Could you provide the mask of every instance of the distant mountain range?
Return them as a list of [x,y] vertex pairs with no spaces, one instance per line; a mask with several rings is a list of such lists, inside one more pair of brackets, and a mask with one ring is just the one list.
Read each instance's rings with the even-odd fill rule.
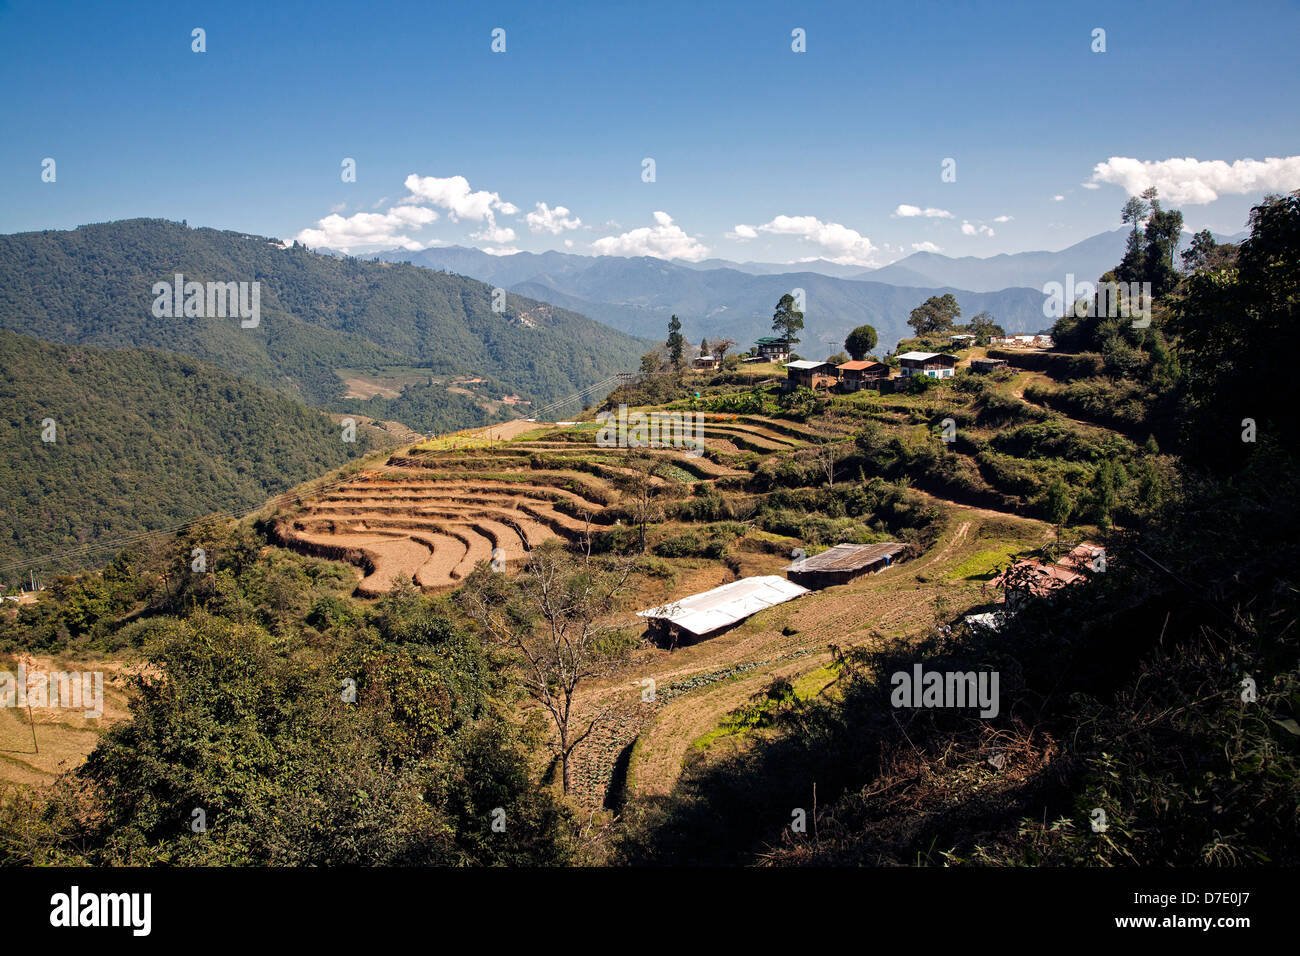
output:
[[650,257],[592,257],[552,252],[496,256],[463,247],[442,247],[413,252],[395,250],[375,255],[382,261],[405,262],[469,276],[516,294],[580,313],[631,335],[662,341],[670,315],[678,314],[689,342],[729,337],[746,349],[757,337],[771,334],[772,314],[782,295],[802,288],[805,299],[805,328],[800,353],[820,358],[841,350],[848,331],[864,322],[876,326],[883,350],[912,333],[906,322],[911,310],[932,295],[954,292],[966,316],[987,310],[1009,331],[1037,331],[1049,322],[1042,313],[1042,291],[1018,287],[994,292],[967,292],[954,287],[901,285],[828,276],[811,270],[766,274],[731,268],[700,268]]
[[[1067,273],[1075,276],[1076,281],[1094,281],[1118,264],[1124,253],[1129,229],[1125,227],[1113,231],[1099,234],[1056,252],[1035,251],[980,258],[971,256],[956,258],[928,252],[919,252],[879,269],[859,273],[856,278],[901,285],[951,286],[966,290],[990,292],[1011,287],[1026,287],[1040,289],[1049,281],[1064,282]],[[1215,235],[1217,242],[1239,242],[1249,234],[1242,232],[1231,236]]]
[[[920,252],[872,271],[820,260],[790,265],[710,259],[692,263],[646,257],[587,256],[553,251],[500,256],[461,246],[436,247],[418,251],[390,250],[370,256],[384,261],[404,262],[463,275],[588,316],[632,335],[661,340],[670,314],[680,316],[688,339],[730,337],[746,347],[758,336],[770,334],[772,311],[783,293],[804,289],[806,330],[800,351],[818,357],[840,350],[845,335],[863,322],[876,326],[883,350],[912,333],[906,322],[911,309],[932,295],[953,292],[967,317],[988,310],[1008,332],[1037,331],[1051,324],[1043,312],[1043,285],[1073,274],[1078,281],[1097,279],[1121,261],[1128,229],[1105,232],[1056,252],[1036,251],[979,258]],[[1246,234],[1215,237],[1220,241],[1240,241]]]

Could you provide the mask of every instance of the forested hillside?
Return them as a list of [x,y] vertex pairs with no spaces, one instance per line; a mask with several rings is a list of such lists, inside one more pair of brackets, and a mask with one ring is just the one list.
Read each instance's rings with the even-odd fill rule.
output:
[[[0,236],[0,326],[50,341],[118,348],[155,348],[189,355],[306,403],[341,411],[353,411],[336,370],[360,367],[419,366],[433,377],[459,374],[492,376],[523,397],[547,402],[634,366],[644,343],[580,315],[511,294],[503,312],[493,312],[492,288],[472,280],[410,266],[316,255],[299,246],[284,247],[270,239],[158,220],[138,219],[83,226],[71,231],[47,231]],[[154,283],[171,282],[178,272],[189,282],[260,282],[260,322],[245,329],[237,318],[156,318],[152,312]],[[406,403],[424,410],[407,425],[428,432],[466,423],[441,419],[435,401]],[[435,382],[440,399],[457,403]],[[494,417],[485,407],[478,421]]]
[[[375,442],[366,429],[358,428],[355,443],[343,442],[342,431],[327,415],[193,359],[147,350],[110,350],[52,344],[0,330],[0,497],[6,517],[0,539],[0,566],[141,531],[168,527],[206,514],[253,507],[265,499],[364,454]],[[98,563],[106,555],[84,554],[42,565],[42,571]],[[0,571],[0,583],[13,587],[23,574]]]

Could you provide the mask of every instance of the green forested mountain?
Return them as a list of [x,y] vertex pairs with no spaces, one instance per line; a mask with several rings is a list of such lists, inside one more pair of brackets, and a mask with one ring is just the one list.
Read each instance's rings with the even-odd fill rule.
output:
[[[50,341],[117,348],[155,348],[189,355],[304,402],[338,411],[357,411],[335,370],[359,367],[414,366],[428,369],[431,375],[468,374],[490,376],[527,399],[553,400],[636,364],[645,344],[570,311],[511,295],[502,313],[492,311],[492,288],[473,280],[406,265],[321,256],[297,246],[285,248],[275,240],[159,220],[139,219],[83,226],[71,231],[46,231],[0,236],[0,326]],[[154,283],[171,282],[178,272],[189,282],[260,282],[260,323],[244,329],[237,318],[156,318],[152,312]],[[428,431],[464,423],[444,423],[427,410],[438,403],[423,401],[424,418],[406,424]]]
[[[342,441],[342,430],[327,415],[193,359],[147,350],[110,350],[52,344],[0,330],[0,498],[6,518],[0,531],[0,568],[17,561],[177,524],[211,512],[252,508],[269,497],[365,453],[373,441],[360,429],[353,444]],[[103,554],[69,558],[44,567],[69,567],[103,558]],[[0,584],[13,586],[22,574],[0,569]],[[52,443],[43,440],[47,420],[53,420]]]

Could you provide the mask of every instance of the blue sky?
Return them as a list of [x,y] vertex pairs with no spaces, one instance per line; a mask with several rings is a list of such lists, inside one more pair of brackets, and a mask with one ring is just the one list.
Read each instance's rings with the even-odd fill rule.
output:
[[[1300,188],[1300,56],[1300,4],[1290,0],[1233,6],[1194,3],[982,4],[727,4],[137,3],[0,2],[0,231],[12,232],[147,215],[286,238],[299,236],[353,249],[459,243],[491,248],[791,261],[816,257],[879,266],[921,248],[978,256],[1063,246],[1117,225],[1126,190],[1157,181],[1192,227],[1237,232],[1263,191]],[[491,31],[506,29],[506,53],[491,52]],[[357,182],[342,183],[340,163],[355,158]],[[206,53],[191,52],[194,27],[206,30]],[[1106,30],[1106,53],[1091,52],[1093,29]],[[791,51],[794,28],[806,30],[806,53]],[[956,182],[941,181],[941,162],[956,160]],[[655,159],[655,182],[642,182],[643,158]],[[46,157],[56,160],[55,182],[40,179]]]

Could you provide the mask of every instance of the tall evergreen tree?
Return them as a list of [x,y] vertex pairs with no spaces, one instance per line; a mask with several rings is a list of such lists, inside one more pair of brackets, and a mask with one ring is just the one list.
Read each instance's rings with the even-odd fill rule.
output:
[[684,338],[681,332],[682,325],[680,320],[674,313],[670,318],[669,327],[669,332],[666,343],[666,347],[670,362],[675,370],[681,372],[684,362]]

